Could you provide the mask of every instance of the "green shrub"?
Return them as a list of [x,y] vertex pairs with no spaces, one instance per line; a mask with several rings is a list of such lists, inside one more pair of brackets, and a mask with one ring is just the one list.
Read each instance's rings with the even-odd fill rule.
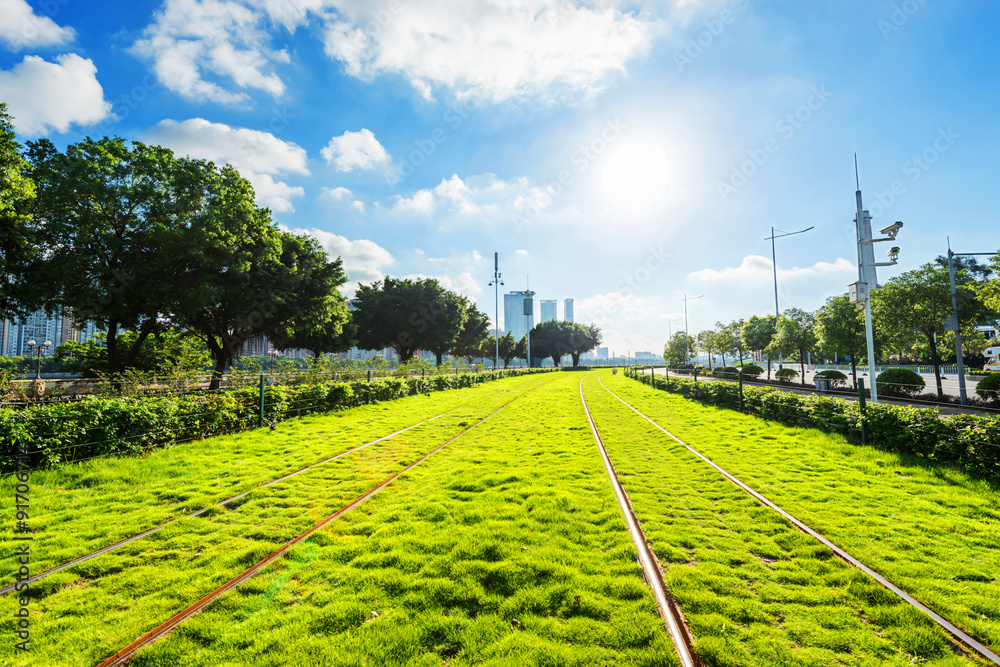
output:
[[833,388],[841,388],[846,387],[848,377],[843,373],[837,370],[830,369],[828,370],[821,371],[815,374],[814,378],[824,378],[830,380]]
[[[866,408],[869,444],[880,449],[905,452],[938,462],[959,465],[972,472],[1000,479],[1000,417],[972,415],[955,415],[942,418],[935,409],[869,403]],[[862,417],[859,402],[818,395],[801,395],[772,388],[744,386],[744,411],[749,414],[790,425],[838,433],[856,443],[860,442]],[[736,410],[740,409],[739,388],[735,383],[695,382],[690,379],[660,376],[651,379],[648,375],[636,378],[659,389],[710,405]]]
[[986,400],[990,400],[994,401],[1000,399],[1000,372],[994,372],[980,380],[977,385],[976,390],[977,395]]
[[909,396],[919,393],[925,388],[926,384],[923,378],[912,370],[901,368],[890,368],[878,375],[876,379],[878,393],[882,395],[902,397]]
[[785,384],[790,383],[794,378],[798,377],[799,373],[793,369],[789,368],[782,368],[776,371],[775,376],[778,381]]
[[739,372],[739,370],[733,367],[718,367],[714,370],[713,374],[715,377],[731,379],[737,379]]
[[750,363],[752,364],[744,364],[740,372],[743,376],[754,380],[764,373],[764,368],[758,365]]

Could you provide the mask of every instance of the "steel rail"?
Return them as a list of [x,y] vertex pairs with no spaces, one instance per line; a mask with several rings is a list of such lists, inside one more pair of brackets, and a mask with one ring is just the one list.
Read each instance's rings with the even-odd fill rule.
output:
[[682,667],[700,667],[703,663],[694,651],[692,634],[676,601],[669,593],[656,557],[649,545],[640,523],[633,510],[631,502],[619,479],[616,471],[597,428],[583,392],[583,383],[587,376],[581,379],[579,388],[581,400],[593,435],[616,496],[617,501],[626,521],[631,538],[637,549],[644,576],[656,599],[659,610],[680,659]]
[[598,376],[598,381],[608,393],[653,426],[684,447],[690,452],[713,468],[728,480],[764,505],[778,513],[800,530],[818,541],[828,548],[839,558],[865,574],[913,607],[925,614],[955,640],[981,657],[995,665],[1000,665],[1000,655],[973,638],[943,617],[882,575],[853,556],[820,533],[804,523],[671,433],[632,406],[608,388]]
[[223,594],[243,583],[317,531],[356,508],[385,488],[398,478],[427,460],[432,456],[497,414],[529,392],[524,392],[516,396],[496,410],[389,477],[373,488],[294,538],[290,540],[276,550],[241,573],[149,631],[141,635],[128,645],[99,663],[96,667],[118,667],[123,665],[141,649],[164,637],[186,620],[194,616]]
[[[199,516],[213,508],[226,506],[258,490],[266,488],[287,480],[321,465],[327,464],[371,446],[400,435],[413,429],[441,418],[450,413],[470,405],[466,403],[438,415],[356,447],[344,451],[336,455],[308,465],[293,472],[265,483],[259,484],[246,491],[189,514],[176,516],[157,526],[116,542],[27,578],[22,582],[18,582],[0,588],[0,598],[15,590],[16,586],[23,584],[31,584],[46,577],[97,557],[106,554],[158,532],[180,518],[186,517],[191,518]],[[502,392],[496,392],[488,398],[493,397]]]

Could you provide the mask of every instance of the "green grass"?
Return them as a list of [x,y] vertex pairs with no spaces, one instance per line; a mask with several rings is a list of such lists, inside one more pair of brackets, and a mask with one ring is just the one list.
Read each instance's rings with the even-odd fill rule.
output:
[[1000,648],[1000,503],[998,487],[957,470],[913,457],[845,443],[840,437],[815,430],[795,428],[692,402],[623,378],[604,375],[605,384],[646,415],[758,491],[903,588],[995,651]]
[[[30,483],[31,518],[28,524],[34,531],[32,572],[36,573],[148,529],[203,508],[338,453],[343,452],[466,403],[480,401],[507,388],[524,386],[523,378],[355,408],[331,415],[311,416],[282,423],[276,431],[255,431],[186,443],[139,458],[104,459],[32,472]],[[7,543],[13,534],[13,501],[0,507],[0,539]],[[13,476],[0,479],[0,496],[13,499],[17,481]],[[0,573],[0,582],[10,583],[6,573]]]
[[[136,658],[133,665],[402,665],[406,664],[577,665],[676,665],[672,649],[639,566],[572,386],[575,378],[556,375],[533,382],[542,386],[439,452],[360,508],[338,520]],[[38,616],[38,650],[26,664],[87,665],[122,646],[272,547],[268,537],[295,532],[303,504],[333,506],[331,479],[345,487],[346,462],[340,475],[302,480],[285,497],[256,498],[237,510],[202,519],[180,519],[159,542],[169,559],[141,564],[76,586],[59,585],[32,606]],[[350,471],[381,471],[373,449],[357,453],[368,460]],[[440,434],[413,436],[424,444],[443,440]],[[202,524],[198,535],[181,534],[182,526]],[[124,558],[107,560],[104,567],[124,567]],[[388,460],[398,456],[386,448],[378,448]]]
[[[181,517],[150,537],[47,578],[32,585],[32,633],[36,641],[30,661],[18,664],[59,665],[91,665],[120,648],[149,628],[204,595],[276,549],[280,545],[378,484],[382,480],[520,394],[494,391],[440,419],[326,465],[320,466],[270,488],[257,490],[231,506],[217,508],[199,517]],[[9,619],[15,603],[11,597],[0,599],[0,614]],[[257,449],[264,451],[272,434],[260,431]],[[12,646],[1,645],[0,657],[11,658]],[[506,388],[524,388],[526,381],[513,381]],[[320,427],[322,418],[303,420]]]

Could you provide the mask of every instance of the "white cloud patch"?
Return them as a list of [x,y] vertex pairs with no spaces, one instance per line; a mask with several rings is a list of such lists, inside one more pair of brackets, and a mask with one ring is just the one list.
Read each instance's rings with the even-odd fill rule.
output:
[[307,234],[318,240],[331,259],[342,258],[345,270],[352,286],[355,282],[368,283],[381,280],[385,277],[384,269],[395,262],[389,251],[370,240],[360,239],[352,241],[342,236],[314,228],[308,229],[292,229],[282,226],[287,231],[291,231],[297,234]]
[[480,207],[475,204],[471,199],[473,192],[465,182],[455,173],[451,179],[444,180],[435,189],[435,194],[439,197],[451,201],[459,214],[466,215],[475,214],[480,212]]
[[417,192],[411,197],[407,198],[397,195],[394,199],[395,203],[394,206],[395,210],[406,213],[415,213],[428,216],[433,212],[435,203],[434,198],[434,194],[429,190],[425,189]]
[[52,131],[67,132],[72,125],[91,126],[111,116],[111,103],[104,99],[104,91],[96,77],[97,70],[92,61],[73,54],[64,54],[57,57],[53,64],[37,56],[27,56],[10,71],[0,71],[0,90],[19,133],[30,136],[46,134]]
[[461,2],[453,0],[412,0],[390,3],[382,15],[372,13],[370,3],[359,0],[332,0],[339,13],[326,27],[326,54],[342,62],[350,75],[367,80],[386,73],[403,75],[425,99],[430,99],[435,86],[450,89],[460,97],[473,97],[492,102],[531,96],[552,101],[600,92],[611,74],[625,70],[626,62],[649,49],[653,24],[645,16],[626,11],[626,0],[607,0],[573,3],[562,0],[536,0]]
[[[764,256],[750,255],[745,257],[739,267],[728,267],[720,270],[704,269],[690,274],[689,280],[705,283],[745,285],[749,283],[771,283],[774,278],[772,261]],[[833,263],[821,261],[810,267],[794,267],[790,269],[783,269],[779,266],[777,271],[779,283],[788,280],[797,280],[834,275],[849,275],[857,272],[857,266],[845,258],[839,258]]]
[[[245,90],[259,90],[278,98],[285,92],[284,82],[272,71],[273,63],[287,63],[290,57],[283,51],[270,49],[268,29],[276,22],[291,31],[303,21],[310,4],[319,5],[323,3],[283,2],[262,2],[242,3],[223,0],[166,0],[153,21],[131,48],[132,53],[151,62],[153,71],[164,86],[189,100],[235,104],[249,101]],[[207,77],[216,78],[226,85],[211,81]],[[237,91],[230,90],[229,82],[236,85]]]
[[147,140],[170,148],[179,154],[212,161],[219,164],[227,163],[234,167],[253,185],[258,203],[277,212],[290,212],[294,210],[291,199],[305,194],[303,188],[274,179],[288,174],[309,175],[306,151],[296,144],[279,140],[268,132],[233,127],[199,118],[182,121],[163,120],[144,134]]
[[515,256],[519,259],[527,259],[531,256],[528,251],[523,249],[517,249],[515,252]]
[[347,202],[351,208],[363,214],[366,210],[366,206],[364,202],[354,198],[354,194],[350,189],[343,187],[330,188],[324,187],[321,190],[321,196],[337,202]]
[[327,145],[321,150],[321,154],[328,163],[336,164],[337,171],[349,172],[355,169],[368,170],[388,164],[389,156],[385,149],[378,141],[370,130],[364,129],[358,132],[348,131],[338,137],[333,137]]
[[475,277],[471,272],[463,271],[463,272],[452,274],[447,274],[429,275],[421,273],[410,274],[403,277],[404,279],[421,280],[432,278],[436,280],[446,289],[474,299],[478,295],[483,294],[483,288],[480,280]]
[[0,0],[0,15],[3,19],[0,23],[0,41],[13,51],[29,48],[57,46],[71,42],[76,34],[74,30],[60,26],[49,17],[37,15],[26,0]]

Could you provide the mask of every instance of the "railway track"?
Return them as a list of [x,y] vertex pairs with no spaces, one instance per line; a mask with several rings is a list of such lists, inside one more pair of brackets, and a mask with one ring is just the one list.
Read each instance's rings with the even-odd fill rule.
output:
[[379,484],[285,543],[267,556],[252,565],[211,592],[138,637],[132,642],[99,663],[96,667],[116,667],[126,664],[138,651],[164,637],[184,622],[197,614],[221,596],[254,576],[325,526],[355,509],[387,487],[394,481],[502,411],[515,402],[546,383],[544,381],[527,390],[520,392],[500,407],[442,443],[402,469],[382,480]]
[[[813,538],[829,549],[840,559],[864,574],[895,595],[907,604],[924,614],[943,630],[964,650],[992,664],[1000,666],[1000,655],[970,636],[945,618],[879,573],[785,510],[664,428],[609,389],[598,375],[598,382],[606,392],[638,416],[679,444],[696,457],[714,469],[726,479],[761,504],[780,515],[797,529]],[[594,430],[595,438],[600,439],[592,419],[590,427]],[[616,476],[612,476],[617,491],[621,486]],[[612,475],[611,458],[606,458],[606,463]],[[608,457],[602,443],[602,456]],[[581,380],[581,398],[583,399],[582,384]]]
[[663,577],[663,573],[634,512],[629,498],[620,482],[616,471],[595,423],[583,391],[584,376],[580,381],[579,392],[592,434],[597,444],[601,457],[615,493],[617,501],[626,521],[631,538],[639,554],[639,559],[647,582],[652,589],[660,612],[683,667],[700,667],[702,663],[695,652],[693,638],[677,602],[669,593]]
[[[32,584],[47,577],[98,557],[107,554],[159,532],[180,518],[192,518],[200,516],[215,508],[225,507],[256,491],[274,486],[323,465],[328,464],[377,444],[406,433],[423,425],[431,423],[453,412],[469,406],[470,402],[455,407],[442,413],[353,448],[348,449],[329,457],[302,467],[292,472],[266,482],[257,484],[246,490],[196,511],[172,518],[156,526],[36,574],[19,583]],[[5,596],[14,590],[17,582],[0,588],[0,597]],[[480,402],[491,399],[502,392],[495,392]]]

